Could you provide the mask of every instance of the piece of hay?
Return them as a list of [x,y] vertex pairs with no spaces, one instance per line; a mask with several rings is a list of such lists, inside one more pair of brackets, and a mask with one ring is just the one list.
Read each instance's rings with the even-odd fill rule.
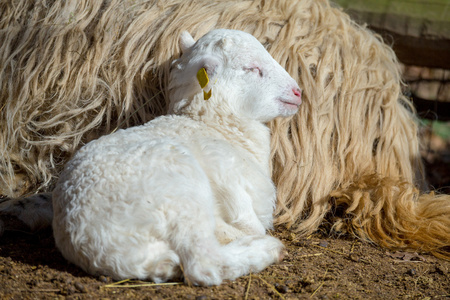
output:
[[[359,208],[348,211],[344,219],[337,218],[335,229],[345,229],[389,247],[412,247],[431,251],[444,248],[450,244],[450,231],[434,236],[434,231],[416,231],[413,224],[417,218],[431,218],[443,227],[450,228],[450,200],[448,196],[419,195],[408,187],[416,184],[424,186],[416,122],[411,103],[401,93],[401,81],[399,69],[394,53],[379,37],[351,21],[347,15],[324,0],[187,1],[177,0],[155,1],[96,1],[78,0],[56,1],[33,1],[20,0],[0,2],[0,151],[0,194],[9,195],[49,189],[62,166],[81,145],[111,131],[120,124],[124,127],[140,124],[166,112],[167,77],[171,61],[180,54],[176,39],[183,30],[188,30],[196,39],[213,28],[228,28],[244,30],[256,36],[267,48],[272,55],[302,85],[304,102],[298,114],[290,120],[276,120],[270,124],[273,134],[272,144],[273,174],[279,193],[276,222],[293,228],[303,235],[315,231],[334,203]],[[396,220],[404,216],[404,211],[417,216],[408,227],[383,219],[389,215]],[[366,220],[363,226],[348,228],[342,224],[348,216]],[[362,198],[353,191],[362,184],[367,192]],[[374,203],[376,209],[372,211],[363,208],[359,203]],[[16,176],[26,177],[26,183],[15,184]],[[409,203],[406,209],[396,210],[397,203]],[[378,187],[380,182],[389,184],[392,188]],[[380,194],[385,205],[376,205]],[[399,241],[399,237],[420,243]],[[153,97],[149,105],[142,105]],[[386,235],[392,238],[385,242]]]

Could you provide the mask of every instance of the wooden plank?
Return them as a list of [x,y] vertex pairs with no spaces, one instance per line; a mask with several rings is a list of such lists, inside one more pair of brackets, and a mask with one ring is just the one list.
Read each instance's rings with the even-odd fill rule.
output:
[[380,34],[386,42],[392,46],[399,60],[403,63],[409,65],[413,65],[432,68],[450,69],[450,39],[429,39],[402,35],[380,28],[370,26],[370,28]]
[[364,24],[368,24],[369,28],[382,35],[385,41],[392,46],[400,61],[406,64],[436,68],[450,69],[450,0],[335,0],[357,23]]
[[414,105],[415,106],[419,116],[422,118],[433,120],[450,121],[450,102],[444,102],[428,100],[418,97],[414,93],[411,97]]
[[421,19],[425,19],[434,22],[450,22],[450,0],[333,0],[336,3],[346,10],[353,10],[363,12],[367,12],[381,14],[379,15],[391,14],[407,16],[412,18]]

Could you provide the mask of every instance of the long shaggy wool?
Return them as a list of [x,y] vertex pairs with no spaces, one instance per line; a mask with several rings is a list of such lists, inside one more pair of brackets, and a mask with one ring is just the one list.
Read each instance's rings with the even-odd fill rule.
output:
[[420,195],[414,186],[424,186],[416,121],[411,103],[401,95],[401,78],[395,54],[379,37],[351,21],[348,16],[325,0],[184,1],[180,0],[151,1],[129,0],[88,1],[84,0],[0,1],[0,176],[1,194],[10,195],[23,192],[49,189],[62,166],[83,143],[117,129],[145,122],[167,111],[167,79],[170,62],[180,54],[176,39],[183,30],[188,30],[196,39],[213,28],[241,29],[252,34],[263,43],[275,59],[298,81],[304,92],[304,103],[296,116],[289,120],[276,120],[270,124],[273,134],[272,142],[273,176],[278,188],[277,224],[285,224],[303,235],[315,231],[334,205],[344,209],[342,216],[334,214],[334,229],[353,232],[361,237],[392,248],[411,248],[448,254],[450,242],[450,196]]

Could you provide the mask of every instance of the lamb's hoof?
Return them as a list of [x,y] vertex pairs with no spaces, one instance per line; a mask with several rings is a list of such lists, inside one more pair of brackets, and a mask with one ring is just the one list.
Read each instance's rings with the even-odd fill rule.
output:
[[215,266],[204,267],[198,264],[194,264],[187,270],[183,270],[184,276],[184,281],[187,285],[200,286],[209,286],[220,285],[222,282],[222,278],[220,270]]
[[282,262],[285,257],[288,256],[288,252],[285,248],[279,253],[278,260],[275,262],[278,263]]

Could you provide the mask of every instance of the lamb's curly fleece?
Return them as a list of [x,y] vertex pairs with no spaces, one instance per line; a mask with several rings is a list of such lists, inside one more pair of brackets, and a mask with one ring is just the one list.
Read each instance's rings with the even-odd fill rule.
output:
[[[196,42],[186,31],[180,37],[184,55],[173,63],[169,86],[171,115],[159,117],[143,125],[116,132],[93,141],[82,147],[66,165],[53,192],[53,206],[54,210],[53,231],[56,245],[67,259],[92,274],[107,275],[118,280],[129,278],[149,279],[159,282],[179,277],[182,269],[186,282],[201,285],[218,285],[225,279],[233,280],[250,272],[257,272],[282,258],[283,245],[278,239],[266,234],[266,229],[272,228],[276,194],[270,174],[270,133],[265,123],[277,117],[287,117],[295,114],[301,102],[301,91],[293,78],[274,60],[254,37],[242,31],[219,29],[208,33]],[[196,79],[199,71],[205,71],[209,80]]]
[[[158,1],[80,0],[56,1],[0,1],[0,128],[1,194],[12,195],[21,182],[22,192],[48,189],[64,163],[81,144],[115,129],[143,123],[167,111],[167,79],[170,61],[180,54],[175,38],[182,30],[188,30],[197,38],[213,28],[231,28],[243,30],[256,36],[280,64],[302,85],[306,101],[295,117],[289,120],[276,120],[270,124],[273,134],[272,143],[273,177],[279,191],[276,223],[292,227],[303,235],[315,231],[334,203],[342,205],[348,214],[336,219],[336,229],[353,231],[361,237],[388,247],[411,248],[428,251],[442,251],[450,245],[450,227],[450,196],[421,195],[414,186],[424,187],[416,120],[410,103],[401,93],[401,81],[399,69],[394,53],[379,37],[351,21],[347,15],[326,0],[183,1],[179,0]],[[369,211],[360,203],[369,203],[378,209]]]

